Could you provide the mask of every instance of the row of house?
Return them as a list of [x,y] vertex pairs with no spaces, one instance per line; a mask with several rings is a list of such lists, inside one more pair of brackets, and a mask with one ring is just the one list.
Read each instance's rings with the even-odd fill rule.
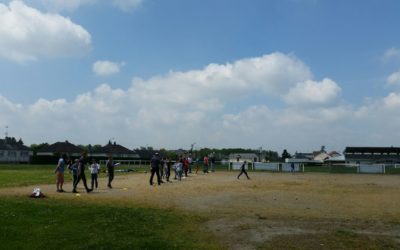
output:
[[4,139],[0,139],[0,162],[5,162],[14,163],[25,162],[25,163],[29,162],[33,154],[32,150],[28,147],[24,146],[22,140],[16,141],[15,138],[7,137]]
[[[44,147],[37,151],[35,155],[31,148],[24,145],[21,140],[17,142],[14,138],[10,138],[6,137],[6,139],[0,139],[0,163],[27,163],[32,162],[33,158],[35,163],[48,163],[53,162],[62,154],[66,154],[72,158],[78,158],[83,151],[83,149],[67,141],[63,142],[58,142]],[[109,142],[107,145],[91,150],[89,147],[88,156],[91,157],[101,159],[106,159],[111,154],[114,158],[123,159],[128,159],[132,160],[140,158],[139,154],[134,151],[120,145],[115,142],[113,143]]]
[[348,164],[352,165],[363,164],[400,164],[400,147],[346,147],[342,155],[336,151],[326,152],[325,150],[315,151],[311,153],[296,153],[292,158],[286,159],[287,162],[302,163],[314,163],[319,164],[323,163],[328,165],[339,164]]
[[[323,146],[321,150],[310,153],[295,153],[293,157],[286,159],[287,162],[304,163],[347,164],[374,164],[378,163],[387,164],[395,164],[400,163],[400,147],[395,147],[346,147],[342,155],[336,151],[326,152]],[[22,140],[17,141],[11,137],[7,137],[4,139],[0,139],[0,162],[15,163],[27,163],[32,161],[33,151],[28,147],[23,144]],[[134,151],[120,145],[115,142],[113,143],[109,141],[106,145],[92,150],[89,147],[88,156],[105,160],[111,153],[114,158],[132,160],[150,158],[154,151],[142,150]],[[47,159],[52,161],[62,153],[68,154],[71,158],[79,157],[83,150],[79,147],[67,141],[63,142],[57,142],[42,148],[36,153],[35,158],[42,162]],[[229,155],[229,161],[236,161],[239,156],[241,160],[246,160],[250,162],[255,161],[260,161],[259,156],[251,153],[242,153],[240,154],[233,154]]]
[[[88,155],[92,157],[107,158],[111,153],[114,157],[121,158],[128,158],[137,159],[141,157],[135,152],[124,147],[120,145],[115,142],[113,143],[110,142],[103,147],[93,150],[93,151],[89,149]],[[63,142],[57,142],[53,144],[41,149],[37,152],[37,156],[52,156],[57,153],[59,154],[64,153],[72,157],[79,157],[83,150],[79,147],[67,141]]]

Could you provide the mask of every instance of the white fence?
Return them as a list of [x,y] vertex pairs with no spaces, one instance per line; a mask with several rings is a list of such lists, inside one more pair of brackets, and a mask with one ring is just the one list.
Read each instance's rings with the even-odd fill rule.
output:
[[[292,170],[291,163],[286,163],[270,162],[266,163],[260,162],[254,162],[252,163],[246,163],[246,169],[249,169],[249,166],[251,166],[253,171],[254,170],[262,170],[278,172],[280,171],[285,172],[292,172]],[[242,166],[243,162],[230,162],[229,166],[229,170],[240,170],[241,166]],[[294,172],[304,172],[304,166],[303,164],[295,163],[294,166]]]
[[268,163],[258,162],[254,162],[253,165],[255,170],[262,170],[275,171],[279,171],[279,163]]
[[[282,163],[281,166],[281,171],[284,172],[293,172],[291,171],[298,172],[304,172],[304,166],[303,164],[295,163]],[[294,165],[294,169],[292,171],[292,164]]]
[[[230,170],[240,170],[243,163],[244,162],[230,162],[229,167]],[[247,171],[248,167],[248,163],[245,164],[245,168]]]
[[385,165],[383,164],[370,164],[372,165],[366,164],[360,164],[358,167],[358,173],[379,173],[384,174],[386,172]]

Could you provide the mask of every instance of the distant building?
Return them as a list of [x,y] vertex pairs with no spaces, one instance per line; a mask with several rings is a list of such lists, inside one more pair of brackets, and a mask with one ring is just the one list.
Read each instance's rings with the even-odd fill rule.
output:
[[400,163],[400,147],[346,147],[344,152],[346,164],[376,164],[374,163],[391,164]]
[[115,158],[122,159],[138,159],[141,157],[136,152],[122,146],[118,144],[109,142],[108,144],[100,148],[93,151],[94,152],[89,152],[91,157],[101,158],[105,158],[111,155]]
[[79,157],[83,150],[77,146],[67,141],[63,142],[57,142],[41,149],[38,151],[36,155],[40,157],[41,156],[54,156],[66,153],[68,156],[75,157]]
[[15,138],[7,137],[4,139],[0,139],[0,162],[3,163],[26,163],[30,162],[33,151],[28,147],[23,145],[23,144],[22,140],[16,141]]
[[239,161],[255,162],[259,162],[260,160],[258,155],[254,153],[231,153],[233,154],[229,154],[229,162],[236,162],[239,158]]

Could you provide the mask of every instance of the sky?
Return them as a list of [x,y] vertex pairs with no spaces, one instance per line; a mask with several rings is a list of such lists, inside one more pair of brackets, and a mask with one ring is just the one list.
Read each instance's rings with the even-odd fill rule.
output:
[[194,142],[196,148],[225,148],[236,147],[272,150],[280,152],[285,148],[291,153],[318,150],[323,144],[327,150],[343,151],[346,146],[400,146],[400,35],[398,31],[400,2],[396,0],[197,0],[12,0],[0,0],[0,131],[23,141],[27,145],[68,140],[75,144],[105,144],[110,140],[132,149],[142,146],[171,149],[188,148]]

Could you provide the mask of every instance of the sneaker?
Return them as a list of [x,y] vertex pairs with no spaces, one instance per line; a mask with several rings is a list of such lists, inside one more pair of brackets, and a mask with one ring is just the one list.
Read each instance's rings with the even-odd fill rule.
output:
[[75,190],[73,190],[72,193],[79,193]]
[[92,189],[88,189],[87,192],[88,193],[92,192],[94,190]]

